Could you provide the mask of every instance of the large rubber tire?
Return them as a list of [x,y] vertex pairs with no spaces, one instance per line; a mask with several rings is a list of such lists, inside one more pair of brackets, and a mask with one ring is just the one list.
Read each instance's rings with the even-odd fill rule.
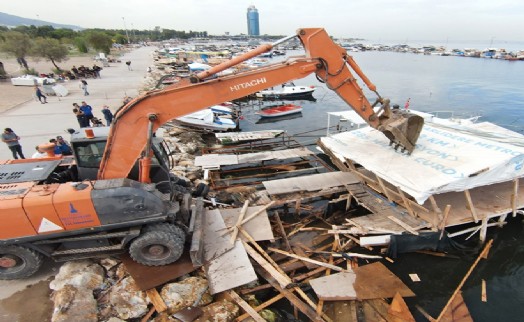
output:
[[21,279],[29,277],[38,271],[42,264],[44,259],[43,255],[27,247],[15,245],[9,245],[7,246],[0,246],[0,261],[3,261],[0,265],[0,279],[4,280]]
[[184,243],[178,238],[165,231],[150,231],[142,234],[131,242],[129,250],[130,256],[138,263],[148,266],[157,266],[166,265],[174,262],[179,259],[183,252]]
[[180,244],[184,245],[186,237],[186,234],[183,229],[175,225],[168,223],[156,223],[158,224],[154,224],[148,225],[141,230],[145,233],[152,231],[162,231],[167,233],[177,239]]

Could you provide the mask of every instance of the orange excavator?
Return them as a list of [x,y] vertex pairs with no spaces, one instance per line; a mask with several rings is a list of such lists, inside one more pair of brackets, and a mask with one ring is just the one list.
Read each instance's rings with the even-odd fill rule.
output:
[[[181,116],[315,73],[318,80],[334,91],[372,127],[382,132],[394,147],[411,152],[414,148],[423,125],[423,118],[403,111],[390,109],[388,100],[380,96],[373,85],[343,48],[334,43],[323,28],[298,29],[296,35],[257,48],[243,55],[185,79],[167,88],[148,92],[129,102],[118,110],[110,128],[92,128],[83,133],[73,133],[73,157],[0,161],[0,279],[26,278],[38,270],[45,256],[61,261],[127,252],[138,263],[153,266],[164,265],[177,261],[182,254],[187,235],[188,214],[181,214],[182,204],[188,202],[176,181],[169,173],[168,154],[154,132],[165,123]],[[277,45],[296,36],[305,48],[305,55],[274,64],[222,77],[216,77],[217,73],[271,50]],[[372,105],[365,96],[352,71],[378,96]]]

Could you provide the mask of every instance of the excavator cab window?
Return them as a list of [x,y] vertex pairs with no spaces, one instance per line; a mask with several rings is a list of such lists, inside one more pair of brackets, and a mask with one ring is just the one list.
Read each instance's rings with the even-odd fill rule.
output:
[[77,160],[77,166],[85,168],[94,168],[98,169],[102,158],[106,143],[106,141],[101,141],[97,142],[79,142],[75,147],[75,153]]

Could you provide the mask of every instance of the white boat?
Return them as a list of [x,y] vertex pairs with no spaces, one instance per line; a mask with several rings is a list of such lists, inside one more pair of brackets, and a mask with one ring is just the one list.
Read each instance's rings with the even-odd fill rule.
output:
[[217,105],[206,109],[177,118],[176,118],[174,122],[188,127],[201,129],[207,131],[213,131],[222,132],[236,130],[238,126],[237,120],[234,116],[233,110],[229,107]]
[[257,92],[255,95],[260,98],[275,99],[296,99],[312,97],[312,95],[315,90],[315,86],[302,86],[288,85],[284,84],[281,89],[273,90],[275,89],[270,89]]
[[47,78],[39,77],[32,75],[23,75],[23,76],[12,78],[11,79],[12,84],[16,86],[25,86],[44,85],[54,85],[56,82],[56,80],[52,78]]

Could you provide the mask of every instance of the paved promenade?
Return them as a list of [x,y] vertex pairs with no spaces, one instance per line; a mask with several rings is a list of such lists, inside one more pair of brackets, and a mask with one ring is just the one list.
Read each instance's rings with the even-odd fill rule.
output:
[[[146,74],[147,67],[152,65],[153,59],[151,54],[155,47],[142,47],[128,53],[121,58],[122,63],[114,63],[102,70],[100,79],[87,79],[90,95],[84,97],[78,80],[63,83],[70,91],[69,95],[65,97],[48,96],[48,104],[43,104],[33,99],[0,113],[0,130],[10,126],[19,135],[24,154],[28,159],[35,152],[35,145],[47,142],[51,138],[62,135],[68,140],[69,134],[64,131],[68,128],[79,128],[76,118],[72,111],[74,102],[79,103],[84,100],[93,107],[94,115],[102,119],[101,107],[105,104],[109,105],[113,113],[122,103],[123,98],[127,95],[136,96]],[[24,280],[0,281],[0,321],[49,321],[52,307],[49,298],[48,283],[53,275],[57,273],[61,263],[55,263],[46,258],[43,268],[33,276]],[[0,160],[12,158],[11,152],[5,143],[0,142]],[[124,61],[130,60],[133,70],[129,71]],[[26,302],[31,300],[29,309]]]
[[[47,142],[51,138],[62,135],[67,139],[70,135],[64,131],[68,128],[79,129],[76,118],[72,111],[74,102],[79,103],[84,100],[93,107],[94,115],[103,120],[101,109],[104,104],[108,105],[113,112],[121,105],[125,96],[136,96],[146,73],[147,67],[152,65],[153,59],[151,54],[155,47],[142,47],[125,54],[121,59],[122,63],[110,63],[111,67],[106,67],[102,70],[100,79],[87,79],[90,96],[84,96],[79,86],[80,81],[74,80],[61,83],[69,90],[69,94],[65,97],[48,96],[48,104],[42,104],[38,101],[32,100],[21,104],[0,113],[0,129],[11,127],[21,139],[20,143],[27,159],[35,152],[35,145]],[[0,142],[0,160],[12,158],[12,154],[5,143]],[[129,71],[125,63],[128,59],[132,62],[131,66],[133,70]],[[2,89],[9,89],[9,87],[2,87]]]

